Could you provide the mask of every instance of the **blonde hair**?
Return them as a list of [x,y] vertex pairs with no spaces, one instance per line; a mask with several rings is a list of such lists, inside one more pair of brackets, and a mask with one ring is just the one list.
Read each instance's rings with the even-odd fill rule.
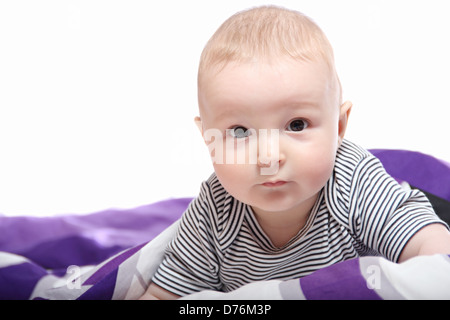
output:
[[201,55],[198,73],[198,84],[200,88],[203,75],[214,68],[220,70],[230,62],[247,62],[263,60],[268,61],[286,56],[296,60],[324,62],[331,72],[332,77],[336,77],[338,89],[340,90],[340,84],[335,69],[333,49],[326,36],[316,23],[305,15],[299,12],[274,6],[263,6],[236,13],[223,23],[207,43]]

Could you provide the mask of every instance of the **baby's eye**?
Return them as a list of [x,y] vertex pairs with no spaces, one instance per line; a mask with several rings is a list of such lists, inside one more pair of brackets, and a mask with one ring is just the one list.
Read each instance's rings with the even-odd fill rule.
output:
[[242,139],[247,137],[251,135],[251,131],[250,130],[246,128],[241,126],[236,126],[238,127],[235,127],[227,130],[230,132],[231,136],[237,139]]
[[295,119],[288,124],[287,129],[288,131],[299,132],[303,131],[304,130],[308,127],[308,123],[306,120],[300,119]]

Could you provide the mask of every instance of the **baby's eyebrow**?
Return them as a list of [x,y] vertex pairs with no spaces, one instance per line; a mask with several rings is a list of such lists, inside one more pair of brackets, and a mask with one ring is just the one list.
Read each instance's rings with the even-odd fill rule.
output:
[[215,115],[214,120],[217,120],[222,121],[227,120],[231,118],[234,119],[239,118],[245,116],[245,110],[231,110],[227,109],[229,110],[222,110],[217,113],[217,115]]
[[310,101],[306,101],[306,100],[304,101],[298,101],[290,103],[286,103],[285,106],[285,108],[294,109],[302,109],[313,108],[317,106],[317,102]]
[[[217,111],[213,118],[214,122],[221,124],[229,122],[238,122],[247,118],[251,118],[255,117],[254,110],[251,110],[244,107],[237,108],[229,107],[224,107]],[[290,112],[318,111],[318,102],[314,101],[306,100],[300,100],[287,101],[273,106],[273,110],[281,112],[285,112],[292,113]],[[234,126],[240,123],[233,123]]]

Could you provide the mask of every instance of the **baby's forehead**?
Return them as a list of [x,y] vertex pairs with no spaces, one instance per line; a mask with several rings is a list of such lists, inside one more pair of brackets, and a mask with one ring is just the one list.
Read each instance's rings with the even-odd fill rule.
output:
[[230,63],[224,67],[213,71],[204,78],[204,82],[199,88],[199,104],[201,111],[206,112],[210,110],[220,109],[220,112],[227,110],[239,111],[239,107],[251,106],[255,104],[261,105],[268,104],[276,106],[309,105],[322,104],[323,101],[334,99],[337,93],[334,89],[337,85],[324,63],[312,61],[294,61],[285,59],[274,63],[260,62],[248,63]]
[[201,81],[199,81],[199,93],[211,90],[222,90],[222,85],[240,87],[244,81],[251,79],[253,84],[256,86],[263,81],[272,81],[273,85],[280,85],[279,81],[286,86],[295,86],[298,80],[315,83],[319,82],[325,89],[336,86],[336,76],[334,72],[328,68],[326,62],[319,59],[306,61],[293,59],[289,57],[279,57],[276,59],[254,59],[248,62],[238,62],[232,61],[210,69],[204,74]]

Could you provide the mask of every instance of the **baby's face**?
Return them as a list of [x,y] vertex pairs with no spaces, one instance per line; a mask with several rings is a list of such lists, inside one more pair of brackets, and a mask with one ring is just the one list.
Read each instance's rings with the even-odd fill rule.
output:
[[[230,63],[217,74],[210,74],[205,77],[199,93],[199,98],[203,135],[215,160],[214,166],[217,177],[227,191],[237,199],[252,206],[255,212],[273,212],[291,210],[310,210],[318,194],[332,174],[336,153],[346,122],[340,122],[341,110],[338,105],[337,92],[331,81],[327,68],[319,63],[283,60],[273,64]],[[244,154],[244,158],[237,159],[238,154]],[[223,158],[217,159],[222,152]]]

